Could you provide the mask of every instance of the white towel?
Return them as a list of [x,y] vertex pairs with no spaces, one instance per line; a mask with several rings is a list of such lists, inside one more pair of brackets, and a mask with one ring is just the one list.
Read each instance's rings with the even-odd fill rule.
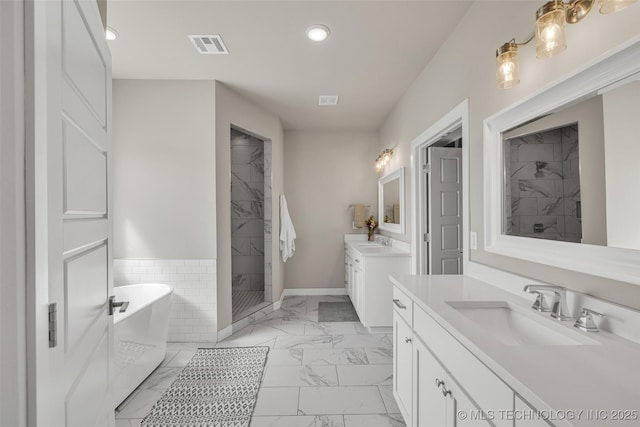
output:
[[295,249],[295,241],[296,235],[294,227],[289,214],[285,197],[282,193],[280,196],[280,234],[279,238],[280,242],[280,247],[283,262],[285,262],[294,255]]

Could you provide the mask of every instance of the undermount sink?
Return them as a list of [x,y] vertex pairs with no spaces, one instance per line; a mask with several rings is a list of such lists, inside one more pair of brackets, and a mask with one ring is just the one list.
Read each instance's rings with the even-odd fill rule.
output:
[[446,303],[462,315],[481,327],[489,335],[503,344],[509,346],[532,345],[543,346],[582,345],[593,345],[599,343],[575,331],[566,328],[555,320],[542,318],[536,313],[505,301],[452,301]]

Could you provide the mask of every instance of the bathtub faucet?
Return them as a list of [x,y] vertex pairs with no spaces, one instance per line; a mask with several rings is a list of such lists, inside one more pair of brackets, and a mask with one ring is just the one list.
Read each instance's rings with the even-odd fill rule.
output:
[[114,314],[116,308],[120,308],[118,312],[123,313],[127,310],[129,303],[129,301],[125,301],[119,302],[115,301],[115,296],[111,296],[110,298],[109,296],[109,302],[108,313],[110,316]]

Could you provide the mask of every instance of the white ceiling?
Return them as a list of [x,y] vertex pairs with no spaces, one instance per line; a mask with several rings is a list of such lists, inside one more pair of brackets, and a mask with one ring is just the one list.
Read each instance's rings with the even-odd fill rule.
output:
[[[286,129],[376,130],[398,100],[418,75],[469,8],[471,1],[448,0],[440,1],[267,1],[110,0],[108,4],[108,25],[116,29],[120,36],[117,40],[109,42],[113,57],[113,77],[135,79],[212,79],[219,80],[281,118]],[[188,38],[189,34],[220,34],[229,50],[229,55],[199,55]],[[324,24],[331,28],[331,35],[324,43],[313,43],[305,37],[305,29],[313,24]],[[318,107],[318,95],[340,95],[340,101],[337,107]]]

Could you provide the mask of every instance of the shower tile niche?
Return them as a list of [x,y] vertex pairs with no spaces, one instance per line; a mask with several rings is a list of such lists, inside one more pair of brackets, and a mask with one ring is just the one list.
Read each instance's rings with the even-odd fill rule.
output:
[[581,242],[582,237],[579,162],[578,125],[572,124],[560,128],[552,129],[512,138],[505,140],[505,192],[504,196],[505,226],[505,234],[528,237],[575,242]]
[[231,237],[232,259],[232,300],[234,320],[236,316],[250,308],[271,300],[270,275],[265,275],[271,264],[270,251],[266,250],[265,242],[270,246],[270,235],[271,205],[271,180],[270,165],[271,143],[235,129],[231,129]]

